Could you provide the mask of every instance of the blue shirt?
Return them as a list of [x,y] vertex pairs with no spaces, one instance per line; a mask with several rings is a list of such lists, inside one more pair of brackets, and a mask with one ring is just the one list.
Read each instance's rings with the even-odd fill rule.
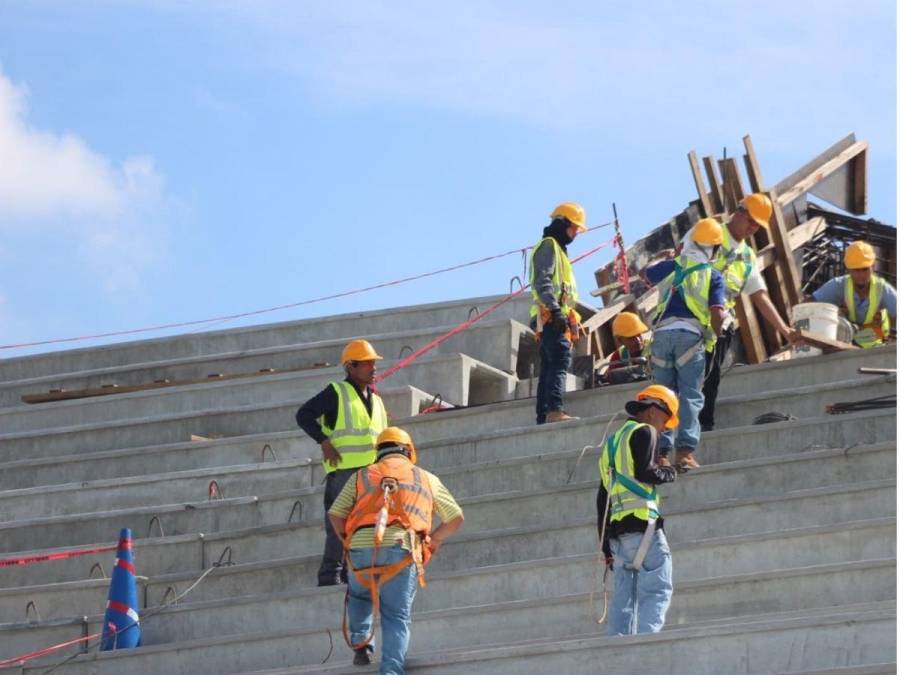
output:
[[[844,305],[844,284],[848,274],[829,280],[813,293],[813,298],[818,302],[830,303],[840,307]],[[891,319],[892,324],[896,326],[896,291],[890,284],[885,281],[881,304],[887,311]],[[863,321],[867,314],[869,301],[867,292],[861,299],[856,293],[854,288],[854,296],[856,307],[856,315],[859,322]]]
[[[709,307],[725,306],[725,286],[723,277],[718,270],[712,269],[709,296]],[[692,319],[696,318],[686,305],[680,293],[674,292],[661,318],[675,317]],[[675,260],[664,260],[647,268],[645,274],[648,280],[655,285],[659,283],[675,270]],[[691,262],[691,266],[699,263]]]

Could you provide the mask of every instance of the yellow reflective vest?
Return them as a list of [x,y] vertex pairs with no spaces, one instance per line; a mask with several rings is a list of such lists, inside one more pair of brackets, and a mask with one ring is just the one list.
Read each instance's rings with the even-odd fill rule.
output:
[[730,310],[735,306],[737,297],[742,291],[746,282],[756,265],[756,254],[752,247],[744,241],[734,241],[727,226],[722,227],[723,241],[715,258],[712,262],[712,266],[722,274],[726,290],[726,308]]
[[[870,280],[868,298],[868,308],[864,319],[860,322],[856,310],[856,304],[852,277],[848,273],[844,281],[844,302],[850,322],[860,326],[854,335],[854,342],[865,349],[881,345],[890,331],[890,319],[886,310],[881,306],[885,284],[883,279],[873,274]],[[876,320],[876,314],[880,314],[880,320]]]
[[673,293],[680,293],[687,307],[697,320],[702,330],[707,351],[712,349],[716,341],[716,337],[711,326],[711,315],[709,307],[709,295],[712,276],[712,265],[708,263],[696,263],[682,256],[675,262],[675,270],[659,283],[659,299],[655,321],[658,322],[670,302]]
[[630,447],[630,440],[635,430],[648,425],[629,419],[608,441],[600,456],[599,464],[600,478],[610,497],[610,521],[615,522],[629,515],[633,515],[643,520],[658,519],[660,512],[657,491],[655,486],[638,481],[634,474],[634,461]]
[[328,427],[324,415],[319,421],[323,432],[329,439],[334,448],[340,452],[341,460],[335,468],[326,462],[324,468],[327,474],[339,469],[351,469],[369,465],[375,461],[376,455],[375,444],[377,437],[388,425],[386,410],[380,396],[373,392],[371,394],[372,412],[370,416],[365,404],[353,384],[346,381],[330,383],[338,395],[338,406],[334,428]]
[[[534,255],[545,241],[550,241],[554,249],[555,257],[555,262],[553,274],[551,281],[553,294],[560,306],[562,314],[567,317],[574,311],[578,298],[576,283],[571,264],[566,254],[556,240],[551,237],[544,237],[532,249],[530,260],[530,281],[534,303],[530,310],[531,319],[536,319],[539,314],[539,309],[542,305],[535,281]],[[580,319],[576,311],[576,319]]]

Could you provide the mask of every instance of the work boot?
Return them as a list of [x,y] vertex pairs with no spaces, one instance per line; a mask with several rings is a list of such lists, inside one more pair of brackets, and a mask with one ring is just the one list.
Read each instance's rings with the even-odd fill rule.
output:
[[372,654],[368,647],[364,647],[359,649],[355,650],[353,661],[353,665],[362,666],[371,664],[372,660]]
[[680,473],[685,473],[693,469],[699,468],[700,464],[693,458],[693,450],[689,449],[681,449],[677,451],[675,462],[676,470]]
[[668,454],[664,455],[660,455],[657,462],[658,466],[671,467],[671,464],[668,458]]
[[546,423],[552,423],[568,421],[580,419],[577,417],[568,415],[568,414],[561,410],[559,411],[551,411],[546,414]]

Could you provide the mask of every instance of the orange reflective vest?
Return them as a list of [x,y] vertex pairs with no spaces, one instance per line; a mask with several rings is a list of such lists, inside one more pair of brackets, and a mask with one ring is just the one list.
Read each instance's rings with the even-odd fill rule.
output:
[[359,470],[356,475],[356,502],[348,517],[345,529],[348,542],[360,527],[375,526],[380,511],[384,504],[384,490],[381,483],[384,478],[394,478],[397,482],[397,488],[392,494],[387,526],[399,525],[406,529],[410,529],[424,537],[430,534],[432,525],[433,497],[430,481],[426,473],[401,454],[389,454],[374,464]]

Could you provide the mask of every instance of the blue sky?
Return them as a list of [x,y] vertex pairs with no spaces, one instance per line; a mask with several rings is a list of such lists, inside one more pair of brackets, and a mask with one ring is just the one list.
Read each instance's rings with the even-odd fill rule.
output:
[[[628,244],[696,198],[685,153],[740,156],[742,135],[751,133],[767,182],[773,184],[851,131],[869,142],[870,216],[896,224],[896,16],[893,2],[510,2],[173,2],[0,1],[0,344],[187,321],[287,304],[464,262],[534,243],[557,201],[581,201],[593,225],[611,220],[611,202],[616,203]],[[215,326],[219,328],[505,292],[522,263],[515,257],[394,288]],[[576,268],[583,295],[594,287],[593,271],[611,258],[605,250]],[[608,238],[603,229],[572,244],[575,255]],[[7,349],[0,357],[30,353]]]

